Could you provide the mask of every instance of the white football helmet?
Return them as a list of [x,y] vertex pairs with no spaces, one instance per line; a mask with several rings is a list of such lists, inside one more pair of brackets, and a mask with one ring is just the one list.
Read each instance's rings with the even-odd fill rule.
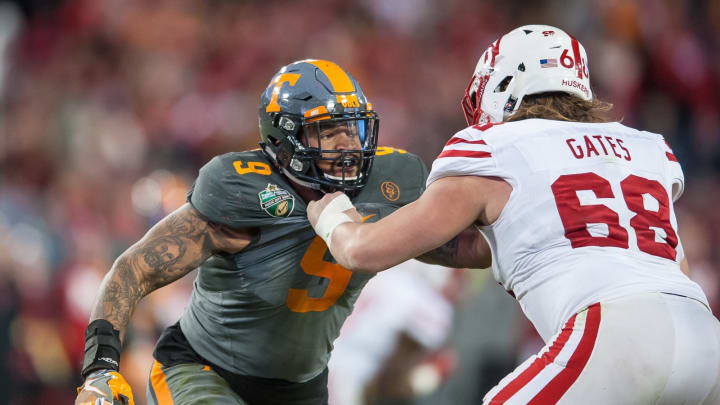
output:
[[593,99],[590,86],[587,54],[583,46],[574,38],[558,28],[546,25],[528,25],[517,28],[496,40],[481,56],[461,103],[468,125],[481,124],[489,122],[500,122],[517,110],[525,96],[546,92],[565,92],[585,100]]

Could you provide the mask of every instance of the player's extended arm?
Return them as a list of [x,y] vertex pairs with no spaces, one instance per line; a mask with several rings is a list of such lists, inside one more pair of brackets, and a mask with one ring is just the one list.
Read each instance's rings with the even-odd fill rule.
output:
[[[361,224],[343,221],[342,213],[327,215],[323,210],[328,207],[332,213],[331,203],[338,194],[327,195],[317,202],[311,202],[308,207],[308,216],[319,235],[330,241],[329,247],[333,256],[338,263],[351,270],[380,271],[442,246],[476,222],[492,223],[500,213],[510,193],[510,186],[502,180],[472,176],[448,177],[435,181],[418,200],[403,207],[378,222]],[[487,244],[473,237],[471,244],[463,245],[463,249],[456,249],[457,259],[464,263],[463,267],[487,267],[491,259]]]
[[190,204],[187,203],[161,220],[147,232],[145,236],[118,257],[103,281],[89,320],[104,319],[110,322],[120,333],[121,340],[124,335],[126,327],[137,303],[147,294],[180,278],[196,268],[213,254],[220,252],[236,252],[247,246],[251,237],[250,233],[230,230],[229,228],[205,221]]
[[477,226],[473,224],[461,232],[446,243],[417,257],[417,259],[426,263],[458,268],[487,268],[491,266],[491,250],[486,240],[480,232]]
[[[114,382],[115,386],[121,386],[124,381],[120,375],[109,371],[117,371],[120,352],[120,341],[123,337],[129,321],[139,301],[149,293],[180,278],[197,267],[213,254],[220,252],[234,253],[248,245],[252,236],[251,232],[233,230],[204,220],[191,205],[185,204],[152,227],[144,237],[119,256],[103,280],[90,317],[90,324],[86,332],[85,358],[82,373],[87,379],[80,392],[101,389]],[[104,379],[109,381],[100,381],[95,387],[87,382]],[[83,403],[79,395],[77,403]],[[113,389],[112,396],[118,394]]]

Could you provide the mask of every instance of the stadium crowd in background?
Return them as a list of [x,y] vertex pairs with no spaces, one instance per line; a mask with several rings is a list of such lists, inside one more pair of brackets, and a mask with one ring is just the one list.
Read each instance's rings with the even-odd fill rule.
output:
[[[0,2],[0,353],[0,389],[8,403],[49,402],[70,403],[75,397],[83,346],[83,335],[94,296],[88,295],[107,272],[113,259],[157,220],[181,205],[198,168],[217,153],[256,147],[259,138],[255,113],[259,94],[267,83],[267,74],[289,61],[310,57],[331,59],[354,73],[381,116],[380,144],[409,149],[430,163],[450,135],[464,127],[458,96],[467,83],[467,69],[496,34],[526,23],[552,24],[572,32],[587,46],[596,94],[616,104],[615,111],[626,125],[664,134],[684,168],[687,188],[677,207],[680,231],[694,280],[702,285],[716,314],[720,313],[720,252],[711,248],[720,241],[720,178],[720,6],[717,2],[657,0],[559,2],[417,0],[340,2],[329,0],[308,2],[195,0],[165,1],[56,0]],[[164,305],[141,305],[134,316],[121,370],[137,393],[143,393],[153,346],[161,329],[178,319],[189,297],[192,275],[147,297]]]

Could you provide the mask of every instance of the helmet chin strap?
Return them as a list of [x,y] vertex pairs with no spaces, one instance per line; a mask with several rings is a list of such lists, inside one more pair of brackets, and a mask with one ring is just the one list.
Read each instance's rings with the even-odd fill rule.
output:
[[356,180],[360,177],[358,176],[353,176],[341,177],[333,176],[329,174],[323,172],[324,177],[329,179],[332,180],[338,181],[351,180]]
[[285,168],[281,168],[281,170],[285,176],[292,180],[294,182],[304,187],[316,190],[321,191],[324,193],[327,193],[322,188],[320,184],[304,181],[296,177],[289,171]]
[[[300,179],[293,175],[290,171],[283,167],[280,167],[280,169],[284,175],[297,184],[307,188],[320,191],[325,194],[328,191],[323,190],[322,186],[319,184],[306,181]],[[272,161],[276,161],[276,155],[266,144],[261,144],[264,153],[270,157]],[[330,177],[332,179],[340,179],[338,178],[334,178],[328,175],[323,173],[326,177]]]
[[[297,184],[311,189],[320,191],[325,194],[332,192],[323,188],[321,184],[304,181],[298,178],[285,168],[280,168],[283,174]],[[344,179],[341,177],[332,176],[323,172],[323,176],[328,179],[340,181]],[[361,176],[354,176],[352,177],[346,177],[345,180],[356,180]],[[341,190],[334,190],[337,191],[343,191]]]

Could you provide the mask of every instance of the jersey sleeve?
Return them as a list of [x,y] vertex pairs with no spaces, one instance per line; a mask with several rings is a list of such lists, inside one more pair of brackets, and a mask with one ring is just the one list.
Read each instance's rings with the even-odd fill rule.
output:
[[455,134],[445,145],[442,151],[435,160],[432,165],[432,169],[427,180],[427,187],[433,182],[444,177],[473,175],[476,176],[499,176],[499,172],[496,159],[493,153],[493,148],[483,139],[482,132],[471,127],[463,130]]
[[239,175],[233,165],[233,161],[238,157],[231,154],[226,154],[215,157],[199,170],[199,174],[188,194],[187,200],[206,220],[238,229],[259,226],[272,219],[260,209],[256,200],[262,179],[252,178],[262,176],[254,173]]
[[672,186],[672,195],[673,201],[678,201],[684,190],[684,175],[680,163],[667,142],[660,135],[661,143],[661,149],[665,155],[664,159],[665,159],[667,165],[669,176]]

